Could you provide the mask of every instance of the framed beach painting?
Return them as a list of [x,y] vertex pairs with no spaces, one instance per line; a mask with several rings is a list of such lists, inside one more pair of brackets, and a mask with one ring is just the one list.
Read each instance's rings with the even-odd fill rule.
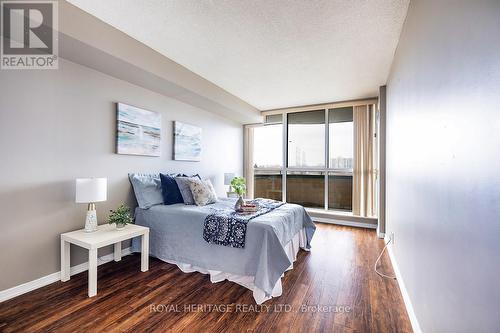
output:
[[160,156],[161,128],[161,114],[121,103],[117,103],[117,133],[116,152],[120,154],[154,156]]
[[201,161],[201,139],[202,129],[193,125],[188,124],[177,121],[174,121],[174,160],[189,161]]

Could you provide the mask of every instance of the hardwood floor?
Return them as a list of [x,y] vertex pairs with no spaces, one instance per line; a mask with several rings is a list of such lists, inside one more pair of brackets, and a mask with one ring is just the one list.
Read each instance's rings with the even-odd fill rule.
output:
[[[87,297],[87,272],[72,276],[69,282],[57,282],[0,304],[0,332],[111,332],[115,331],[146,332],[186,331],[193,332],[239,332],[243,331],[274,332],[411,332],[411,326],[396,281],[379,277],[373,270],[373,264],[383,244],[372,230],[322,224],[317,223],[318,228],[313,240],[311,252],[300,251],[293,270],[286,272],[283,280],[283,295],[267,302],[260,307],[255,305],[250,291],[234,283],[226,281],[212,284],[208,276],[198,273],[183,273],[175,266],[151,258],[149,272],[140,273],[140,255],[126,256],[119,263],[112,262],[98,267],[98,295],[92,298]],[[389,259],[384,255],[382,266],[383,271],[392,273]]]

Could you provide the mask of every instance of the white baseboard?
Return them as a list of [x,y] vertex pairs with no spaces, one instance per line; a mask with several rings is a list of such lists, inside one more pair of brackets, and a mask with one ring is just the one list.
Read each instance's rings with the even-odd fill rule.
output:
[[[392,266],[398,283],[409,318],[414,333],[422,333],[420,326],[413,308],[409,294],[405,286],[404,281],[402,277],[396,260],[393,251],[392,244],[389,244],[387,249]],[[385,240],[386,244],[389,239],[386,236]]]
[[[15,297],[58,281],[60,281],[60,271],[56,272],[29,282],[4,290],[0,291],[0,302],[2,302]],[[74,275],[88,270],[88,261],[70,268],[70,275]],[[98,258],[98,266],[108,262],[114,260],[113,252],[109,254]],[[122,250],[122,256],[128,255],[132,253],[130,247],[129,247]]]
[[315,217],[311,217],[313,221],[318,222],[332,224],[342,225],[346,226],[359,227],[372,229],[376,229],[378,225],[367,223],[359,222],[344,220],[338,220],[329,218]]

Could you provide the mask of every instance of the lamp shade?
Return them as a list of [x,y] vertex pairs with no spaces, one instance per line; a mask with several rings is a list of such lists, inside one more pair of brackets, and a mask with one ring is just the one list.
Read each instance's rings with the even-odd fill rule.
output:
[[233,173],[224,173],[224,185],[229,185],[231,184],[231,180],[235,177],[235,174]]
[[107,200],[107,178],[77,178],[76,181],[76,188],[75,203],[92,203],[99,202]]

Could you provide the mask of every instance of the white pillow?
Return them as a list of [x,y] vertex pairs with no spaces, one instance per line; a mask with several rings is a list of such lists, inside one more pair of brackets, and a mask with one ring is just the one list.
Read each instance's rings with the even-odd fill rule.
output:
[[217,196],[214,189],[213,185],[209,179],[202,181],[192,177],[189,181],[189,186],[191,190],[195,204],[199,206],[205,206],[205,205],[217,202]]

